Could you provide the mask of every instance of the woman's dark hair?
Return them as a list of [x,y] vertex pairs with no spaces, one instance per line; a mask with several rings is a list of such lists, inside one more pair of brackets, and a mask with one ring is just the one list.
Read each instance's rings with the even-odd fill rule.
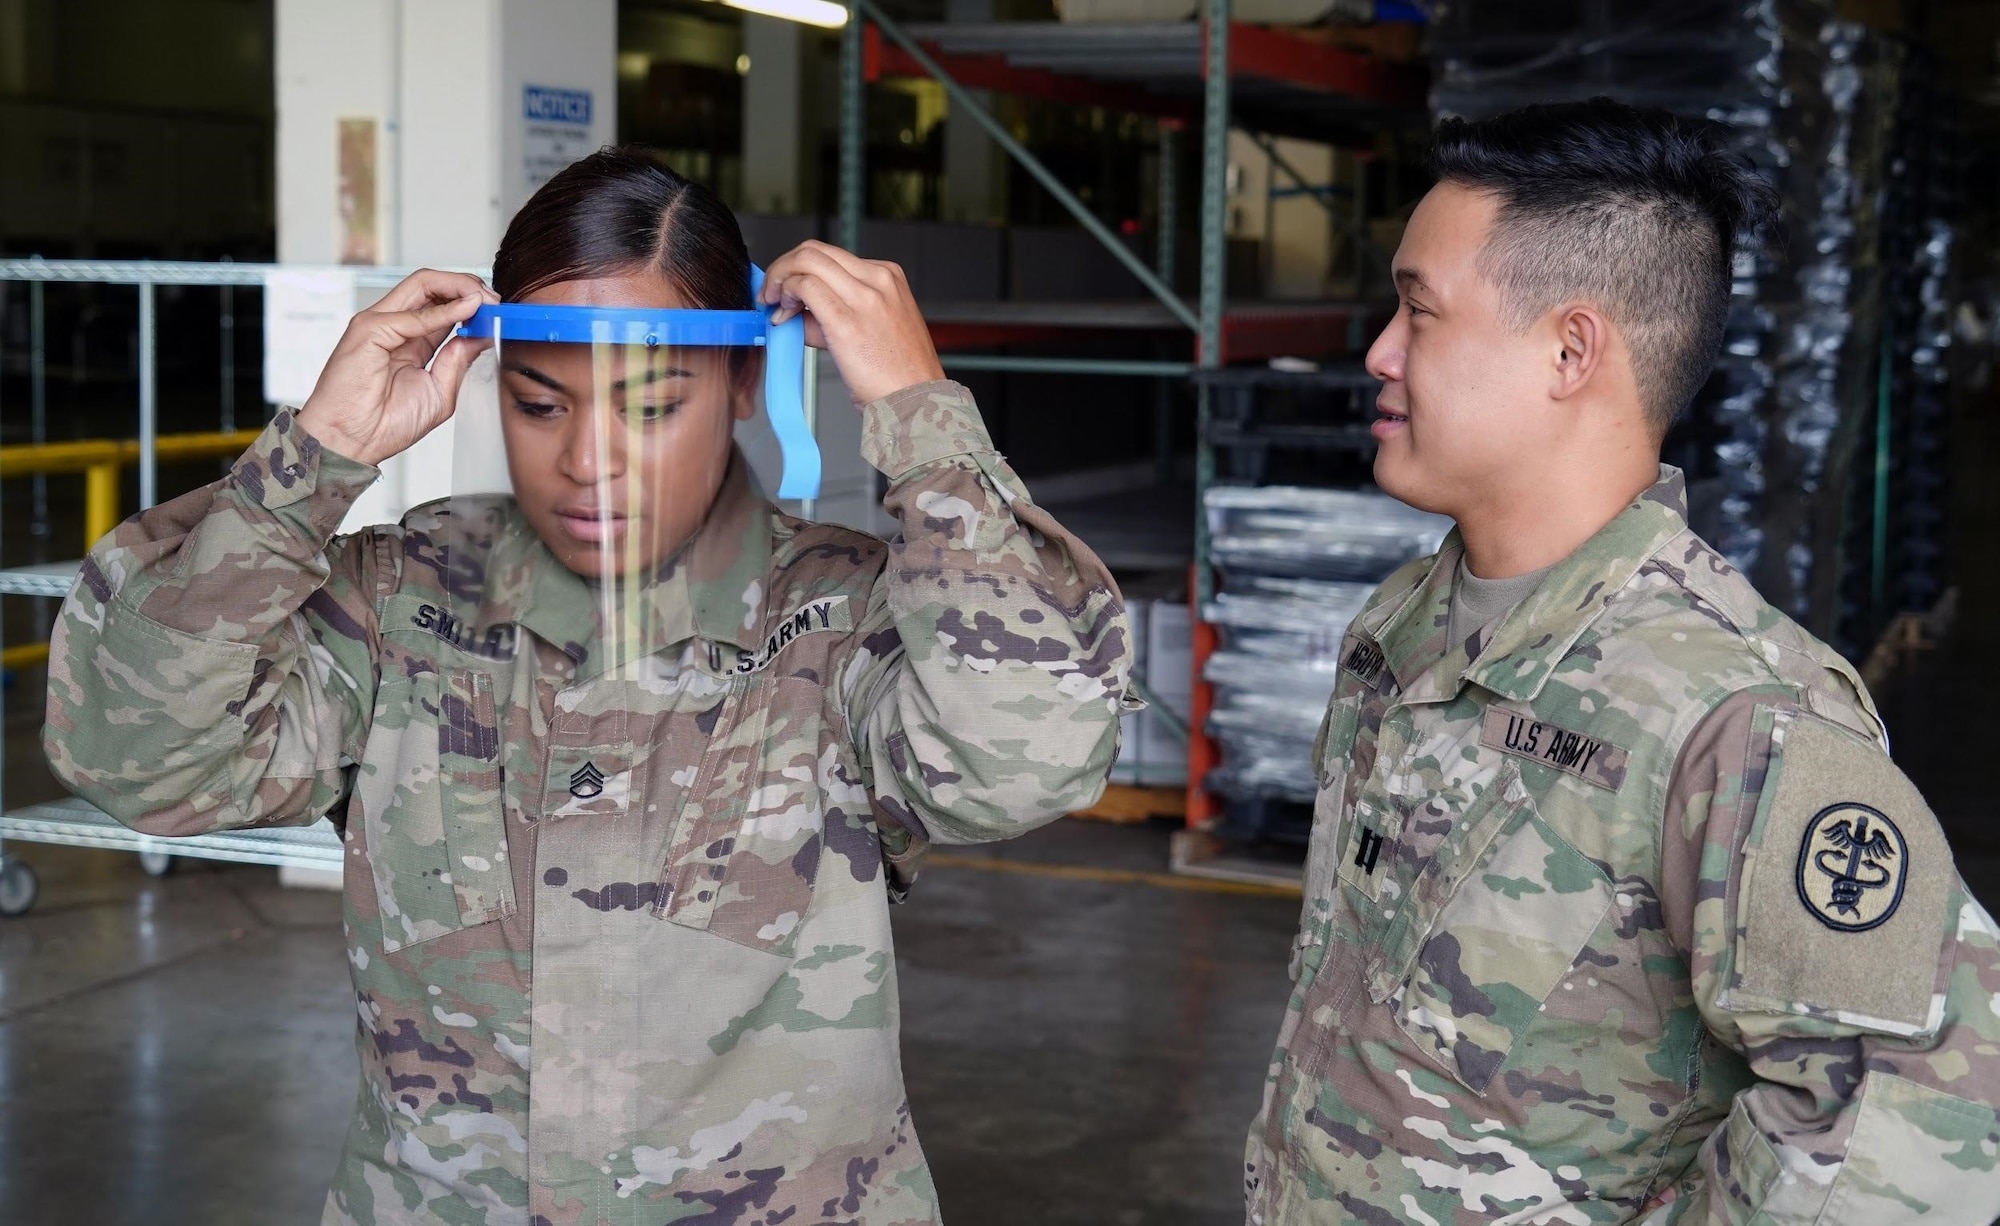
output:
[[1437,130],[1429,161],[1440,180],[1493,194],[1500,206],[1480,262],[1501,293],[1506,322],[1520,330],[1565,300],[1591,301],[1604,311],[1625,335],[1639,389],[1656,430],[1662,434],[1705,382],[1723,344],[1736,242],[1766,226],[1777,212],[1777,194],[1732,150],[1729,128],[1598,97],[1587,101],[1530,106],[1477,122],[1448,118]]
[[642,269],[658,271],[691,308],[717,310],[751,309],[748,253],[735,216],[710,191],[657,162],[647,151],[636,147],[606,147],[564,168],[537,191],[511,220],[494,259],[492,285],[504,301],[514,302],[550,285]]

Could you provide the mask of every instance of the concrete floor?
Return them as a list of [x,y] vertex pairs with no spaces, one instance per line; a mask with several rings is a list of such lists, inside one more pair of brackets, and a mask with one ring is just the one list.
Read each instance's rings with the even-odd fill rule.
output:
[[[975,850],[926,871],[912,903],[897,912],[907,1085],[945,1208],[953,1225],[1240,1223],[1238,1156],[1285,1000],[1285,955],[1298,908],[1295,899],[1220,892],[1157,876],[1165,860],[1165,830],[1066,823],[1004,851]],[[29,846],[44,892],[31,915],[0,924],[0,1222],[304,1223],[315,1220],[354,1096],[353,1019],[335,894],[277,888],[274,870],[187,862],[168,880],[149,880],[126,854]],[[1036,861],[1107,872],[1099,876],[1038,875]]]

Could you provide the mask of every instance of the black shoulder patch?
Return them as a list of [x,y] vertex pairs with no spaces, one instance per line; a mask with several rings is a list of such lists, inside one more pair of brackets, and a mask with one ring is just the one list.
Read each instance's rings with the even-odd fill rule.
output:
[[1910,870],[1908,845],[1902,832],[1890,818],[1871,806],[1849,801],[1824,807],[1809,821],[1800,847],[1795,877],[1797,894],[1809,913],[1827,927],[1846,932],[1865,932],[1887,921],[1900,905]]

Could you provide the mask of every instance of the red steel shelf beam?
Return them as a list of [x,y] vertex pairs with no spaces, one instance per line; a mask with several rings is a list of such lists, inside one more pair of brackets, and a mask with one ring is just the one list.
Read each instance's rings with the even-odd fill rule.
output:
[[[1231,23],[1229,63],[1232,77],[1281,83],[1303,90],[1403,108],[1422,108],[1425,104],[1423,71],[1413,66],[1389,63],[1361,53],[1317,43],[1267,27]],[[1005,53],[973,54],[947,52],[934,40],[923,40],[924,49],[962,85],[972,88],[1189,122],[1200,119],[1199,92],[1167,93],[1012,63]],[[872,82],[887,76],[922,77],[929,75],[906,52],[882,39],[878,29],[870,24],[864,31],[864,77]],[[1199,81],[1198,73],[1185,78],[1190,88]]]
[[1323,45],[1267,27],[1231,22],[1229,40],[1229,68],[1231,76],[1281,82],[1308,90],[1344,96],[1400,107],[1423,108],[1426,104],[1423,74],[1411,66],[1389,63],[1354,51]]
[[[1197,97],[1182,98],[1065,75],[1038,68],[1013,66],[1004,55],[960,54],[946,52],[935,43],[926,41],[922,46],[961,86],[1082,106],[1155,116],[1187,122],[1198,118],[1201,109]],[[929,74],[900,47],[884,42],[877,27],[871,24],[864,31],[864,78],[872,83],[886,76],[927,78]]]

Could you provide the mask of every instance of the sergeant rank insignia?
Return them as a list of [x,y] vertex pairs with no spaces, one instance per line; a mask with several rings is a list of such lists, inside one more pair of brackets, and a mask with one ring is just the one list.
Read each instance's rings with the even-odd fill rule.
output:
[[1881,925],[1892,916],[1900,904],[1908,874],[1908,850],[1903,834],[1892,820],[1877,810],[1857,802],[1844,802],[1824,808],[1809,822],[1803,837],[1796,870],[1797,892],[1804,906],[1818,921],[1838,931],[1863,932]]
[[585,800],[594,798],[603,793],[605,777],[592,762],[587,761],[584,765],[572,774],[568,791],[572,797]]

